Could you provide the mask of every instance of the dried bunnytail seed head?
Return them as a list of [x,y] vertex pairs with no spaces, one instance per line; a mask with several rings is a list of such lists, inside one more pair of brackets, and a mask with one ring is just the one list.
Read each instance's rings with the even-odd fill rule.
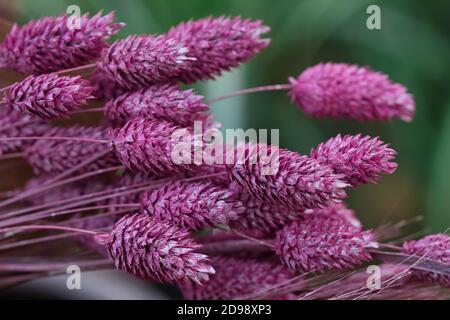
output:
[[210,182],[195,182],[191,183],[187,182],[176,181],[170,182],[153,191],[145,192],[142,197],[141,208],[142,213],[167,221],[177,226],[183,227],[192,230],[197,230],[208,227],[213,227],[220,224],[228,224],[229,221],[239,219],[244,209],[241,202],[234,200],[232,192],[225,188],[216,185]]
[[51,72],[84,65],[99,57],[102,50],[108,46],[106,39],[115,34],[125,25],[121,23],[114,23],[114,14],[110,13],[103,16],[100,12],[91,18],[87,13],[80,17],[80,28],[68,28],[68,16],[50,17],[45,17],[36,21],[32,21],[20,27],[15,24],[0,46],[0,65],[20,72],[38,74]]
[[109,99],[113,99],[123,94],[127,93],[127,90],[119,86],[115,81],[111,79],[104,73],[100,69],[96,68],[92,73],[89,79],[91,83],[93,90],[92,94],[97,98],[101,98],[109,100]]
[[372,258],[366,248],[377,247],[377,243],[373,241],[373,236],[371,231],[362,231],[352,225],[342,217],[321,215],[311,215],[304,218],[285,227],[277,233],[275,241],[275,248],[277,255],[279,255],[283,264],[294,272],[322,272],[328,270],[339,270],[353,267]]
[[305,113],[318,118],[326,117],[339,118],[347,118],[359,120],[385,121],[396,118],[411,122],[415,112],[415,101],[403,85],[392,82],[385,74],[373,71],[366,67],[341,63],[322,63],[305,70],[297,79],[289,78],[292,86],[290,93],[293,102],[301,108]]
[[332,216],[337,216],[341,217],[349,223],[354,227],[360,230],[362,229],[362,224],[356,215],[354,211],[348,208],[342,203],[337,203],[339,204],[334,204],[328,207],[323,208],[311,209],[307,209],[301,213],[304,216],[313,216],[317,215]]
[[25,80],[15,83],[7,90],[3,102],[9,108],[37,116],[44,119],[50,119],[70,116],[71,112],[75,111],[85,104],[87,100],[93,98],[92,94],[92,89],[87,81],[78,76],[74,77],[64,76],[59,76],[56,74],[46,74],[37,76],[28,76]]
[[149,119],[161,119],[175,123],[184,126],[192,126],[195,120],[204,122],[209,116],[209,108],[203,101],[203,97],[195,94],[192,90],[181,90],[175,85],[167,84],[150,86],[149,88],[130,93],[126,93],[108,102],[105,106],[105,116],[118,126],[122,126],[129,120],[133,118],[138,117]]
[[[76,166],[85,160],[98,154],[107,153],[97,159],[79,169],[76,173],[79,174],[95,170],[110,167],[119,163],[113,152],[107,152],[111,149],[109,145],[100,143],[71,140],[38,140],[25,150],[25,157],[33,169],[36,174],[56,175],[64,172]],[[74,126],[72,127],[55,127],[50,130],[44,135],[50,137],[67,137],[97,139],[109,139],[108,129],[100,127],[92,127]]]
[[190,21],[182,23],[174,27],[168,32],[167,36],[174,39],[179,43],[183,44],[187,49],[187,55],[196,59],[187,62],[188,68],[182,71],[177,79],[185,83],[192,83],[201,80],[207,80],[219,75],[224,71],[227,71],[250,59],[265,48],[270,44],[270,39],[265,39],[261,37],[271,29],[263,25],[261,21],[244,20],[239,17],[222,17],[209,17],[194,21]]
[[[260,292],[264,290],[284,283],[292,278],[292,275],[281,265],[275,261],[264,259],[240,258],[220,256],[212,258],[211,262],[216,271],[209,281],[202,285],[193,284],[181,285],[180,288],[183,294],[184,298],[192,300],[227,300],[242,297]],[[272,299],[294,299],[294,294],[284,294],[281,296],[272,297]]]
[[188,231],[147,215],[138,213],[124,216],[115,224],[111,233],[95,236],[98,243],[106,245],[110,256],[118,269],[134,275],[143,279],[147,279],[159,282],[195,283],[200,284],[208,281],[210,274],[214,274],[214,270],[209,264],[207,256],[195,252],[200,246],[191,237]]
[[144,88],[152,84],[166,82],[176,77],[186,66],[187,61],[192,60],[187,54],[187,48],[182,44],[171,38],[161,35],[157,36],[149,35],[133,35],[124,39],[116,41],[109,48],[104,50],[98,64],[99,69],[108,77],[122,87],[129,90]]
[[297,219],[301,216],[303,211],[288,208],[267,203],[260,199],[254,197],[247,192],[237,192],[234,197],[243,204],[245,211],[238,220],[232,221],[229,223],[231,228],[244,232],[257,230],[266,235],[270,236],[285,225]]
[[346,135],[342,137],[339,135],[319,145],[316,149],[312,149],[310,156],[315,159],[332,167],[336,173],[344,175],[343,180],[355,187],[361,184],[365,184],[369,182],[375,182],[379,180],[381,174],[393,174],[397,168],[397,163],[393,162],[397,153],[386,144],[376,137],[362,136],[359,134],[355,136]]
[[[172,153],[175,147],[181,143],[178,138],[174,138],[178,132],[182,136],[191,134],[189,128],[183,128],[172,123],[162,120],[152,120],[136,118],[126,123],[123,127],[114,131],[114,141],[113,146],[118,159],[129,169],[153,174],[157,176],[165,176],[169,174],[192,169],[193,164],[175,163],[172,158]],[[189,140],[188,145],[190,149],[191,144]]]
[[[436,235],[430,235],[418,240],[405,242],[403,246],[403,251],[407,254],[409,254],[427,258],[446,264],[450,264],[450,236],[443,234],[438,234]],[[436,282],[445,287],[450,287],[450,277],[436,273],[418,270],[413,269],[413,274],[418,278],[430,282]]]
[[348,209],[341,203],[335,204],[329,207],[313,209],[299,210],[295,210],[281,206],[276,206],[266,203],[258,198],[254,198],[246,192],[242,192],[235,195],[236,199],[242,202],[245,210],[239,219],[234,221],[230,221],[230,226],[234,229],[244,232],[251,231],[258,231],[265,235],[270,237],[277,231],[296,220],[301,220],[304,216],[313,215],[317,215],[340,216],[345,218],[355,227],[361,228],[361,223],[357,218],[353,210]]
[[0,107],[0,155],[22,151],[26,147],[33,143],[33,141],[25,140],[2,141],[2,138],[22,137],[31,136],[40,136],[49,130],[49,125],[41,119],[23,113],[18,111]]
[[341,175],[336,175],[330,167],[315,160],[281,148],[259,144],[255,145],[248,144],[243,148],[237,148],[235,159],[240,159],[228,168],[230,180],[234,182],[233,187],[239,186],[253,196],[273,205],[286,207],[296,210],[303,210],[309,208],[325,207],[340,201],[346,194],[343,188],[348,185],[341,180]]

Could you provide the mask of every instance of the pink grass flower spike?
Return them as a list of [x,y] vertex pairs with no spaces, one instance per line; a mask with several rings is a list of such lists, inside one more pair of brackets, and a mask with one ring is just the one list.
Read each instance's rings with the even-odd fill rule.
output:
[[87,14],[80,17],[80,28],[68,28],[68,16],[50,17],[45,17],[36,21],[32,21],[20,27],[16,23],[0,45],[0,65],[23,73],[42,74],[80,66],[87,64],[99,57],[102,50],[108,46],[107,39],[118,32],[125,25],[121,23],[115,23],[113,12],[103,16],[101,12],[91,17]]
[[397,153],[386,144],[376,137],[362,136],[358,134],[354,136],[346,135],[344,136],[338,135],[319,145],[316,149],[312,149],[310,155],[313,158],[332,167],[335,173],[344,175],[343,180],[347,182],[354,187],[371,182],[377,182],[380,178],[380,174],[391,174],[395,172],[397,168],[397,163],[393,162]]
[[[439,234],[435,235],[430,235],[418,240],[405,242],[403,246],[403,250],[405,253],[427,258],[446,264],[450,264],[450,236],[443,234]],[[436,282],[445,287],[450,287],[450,277],[436,273],[417,270],[413,270],[413,274],[419,279],[431,282]]]
[[322,215],[312,215],[304,218],[287,226],[278,232],[276,237],[275,244],[276,253],[280,256],[282,263],[291,270],[297,272],[322,272],[328,270],[339,270],[351,268],[364,262],[371,259],[371,254],[365,249],[370,248],[375,248],[379,245],[373,240],[373,235],[371,231],[362,231],[342,217]]
[[136,213],[124,216],[115,224],[111,234],[102,234],[95,236],[98,243],[106,245],[110,256],[118,269],[134,275],[141,278],[161,282],[195,283],[200,284],[206,282],[215,271],[209,264],[208,257],[194,251],[201,247],[193,241],[186,229],[179,228],[148,215]]
[[334,118],[347,118],[359,120],[385,121],[397,118],[408,122],[412,120],[415,112],[415,101],[403,85],[392,82],[385,74],[373,71],[366,67],[342,63],[322,63],[307,69],[297,78],[290,78],[292,88],[289,94],[293,102],[301,108],[305,113],[317,118],[329,117]]
[[3,102],[9,108],[37,116],[43,119],[49,119],[67,117],[74,111],[86,104],[88,99],[94,98],[92,94],[92,88],[87,80],[82,79],[80,76],[71,77],[67,76],[59,76],[56,74],[46,74],[37,76],[30,76],[23,80],[12,85],[6,92]]

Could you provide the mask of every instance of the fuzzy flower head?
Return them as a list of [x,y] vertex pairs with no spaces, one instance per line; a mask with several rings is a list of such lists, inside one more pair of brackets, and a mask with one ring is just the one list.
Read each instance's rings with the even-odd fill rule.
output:
[[45,17],[36,21],[32,21],[20,27],[15,24],[0,46],[0,65],[20,72],[38,74],[51,72],[84,65],[99,57],[102,50],[108,46],[106,40],[117,32],[125,25],[121,23],[114,23],[114,14],[110,13],[103,16],[100,12],[91,18],[88,14],[81,16],[79,28],[71,28],[67,16],[51,17]]
[[341,176],[335,174],[330,167],[306,156],[302,156],[294,152],[272,146],[257,144],[248,144],[241,150],[238,162],[228,168],[229,177],[238,193],[241,188],[253,196],[271,204],[287,207],[296,210],[328,206],[339,201],[347,195],[343,189],[347,184],[340,180]]
[[189,232],[185,229],[179,228],[148,215],[136,213],[123,216],[115,225],[110,234],[101,234],[96,237],[97,242],[106,246],[109,254],[118,269],[144,279],[160,282],[195,283],[200,284],[208,281],[210,274],[214,274],[214,270],[209,264],[207,256],[194,252],[200,247],[190,236]]
[[386,144],[376,137],[363,136],[359,135],[354,136],[346,135],[342,137],[339,135],[319,145],[316,149],[312,149],[310,156],[320,162],[328,165],[334,169],[335,173],[344,175],[343,180],[355,187],[361,184],[365,184],[369,182],[377,182],[380,178],[381,174],[393,174],[397,168],[397,163],[393,162],[397,153]]
[[87,81],[78,76],[73,77],[65,76],[59,76],[56,74],[45,74],[37,76],[30,76],[22,81],[13,84],[6,92],[3,102],[9,108],[37,116],[44,119],[49,119],[65,117],[82,106],[86,104],[87,100],[93,98],[92,94],[92,89]]
[[290,93],[293,102],[301,108],[306,114],[319,118],[327,117],[336,118],[346,118],[358,120],[385,121],[396,118],[410,122],[415,114],[415,101],[403,85],[392,82],[385,74],[373,71],[366,67],[341,63],[322,63],[307,69],[297,78],[289,78],[292,85]]
[[189,129],[178,126],[170,122],[162,120],[151,120],[140,118],[134,118],[126,123],[123,127],[114,131],[114,136],[113,147],[118,159],[129,169],[153,174],[159,176],[165,176],[169,174],[191,169],[192,165],[183,163],[175,163],[172,158],[172,152],[180,142],[173,136],[177,136],[177,132],[189,134]]
[[33,141],[25,140],[1,141],[4,138],[18,137],[35,136],[40,136],[49,130],[49,125],[43,120],[23,113],[18,111],[0,107],[0,155],[22,151],[27,146],[34,143]]
[[[443,234],[429,235],[417,241],[406,241],[403,246],[403,251],[407,254],[415,255],[420,257],[424,257],[439,262],[449,265],[450,263],[450,236]],[[450,276],[436,273],[413,269],[414,274],[417,278],[425,281],[438,283],[445,287],[450,287]]]
[[208,80],[220,75],[223,71],[227,71],[250,59],[265,48],[270,44],[270,40],[261,37],[271,29],[263,25],[261,21],[252,21],[248,19],[244,20],[239,17],[222,17],[209,17],[194,21],[190,21],[182,23],[172,28],[167,35],[171,38],[184,45],[187,49],[188,56],[196,59],[188,61],[188,68],[179,75],[178,79],[184,83],[191,83],[202,80]]
[[351,268],[364,262],[371,259],[370,253],[365,249],[378,246],[373,240],[373,235],[370,230],[362,232],[359,228],[356,228],[346,220],[341,217],[321,215],[311,215],[289,225],[284,228],[277,233],[275,241],[275,247],[277,255],[279,255],[283,264],[294,272],[322,272],[328,270],[338,270]]
[[257,230],[266,235],[271,236],[276,231],[280,229],[285,225],[299,218],[302,214],[303,210],[296,210],[286,207],[273,205],[253,196],[247,192],[237,192],[234,196],[237,200],[241,202],[245,210],[239,219],[230,222],[230,226],[234,229],[244,232],[253,231]]
[[[117,165],[118,161],[113,152],[108,152],[111,148],[107,145],[94,142],[90,142],[71,140],[44,140],[38,140],[25,150],[25,158],[32,167],[35,174],[57,175],[65,172],[76,166],[87,159],[99,154],[104,153],[104,155],[99,157],[93,161],[79,169],[76,173],[80,174],[92,171],[98,169],[106,168]],[[73,127],[54,127],[44,134],[48,137],[70,137],[77,138],[106,139],[110,136],[105,128],[97,127],[71,126]]]
[[124,94],[108,102],[105,106],[105,114],[107,118],[117,125],[122,125],[132,118],[138,117],[150,119],[162,119],[167,121],[171,121],[182,126],[192,126],[195,120],[202,121],[206,120],[209,114],[208,112],[209,108],[203,101],[203,97],[195,94],[192,90],[181,90],[175,85],[166,84],[162,85],[154,85],[146,89]]
[[[191,284],[180,286],[183,294],[184,298],[191,300],[229,300],[257,293],[275,286],[280,285],[291,279],[291,274],[281,265],[275,261],[251,258],[241,258],[221,256],[212,258],[212,264],[216,271],[209,281],[203,285]],[[274,299],[288,299],[293,297],[293,295],[285,294],[281,296],[271,297]]]
[[122,87],[129,90],[133,90],[146,87],[153,84],[170,81],[180,74],[181,71],[186,67],[187,61],[192,60],[187,54],[188,50],[184,45],[179,42],[164,35],[155,36],[151,35],[133,35],[124,39],[116,41],[109,48],[104,50],[98,64],[99,69],[108,77]]
[[144,213],[172,223],[172,224],[193,230],[198,230],[207,227],[213,227],[219,224],[228,224],[229,221],[238,219],[243,211],[242,203],[234,200],[232,192],[224,188],[217,186],[213,183],[209,182],[195,182],[191,183],[187,182],[175,181],[166,184],[156,190],[144,193],[141,201],[142,213]]

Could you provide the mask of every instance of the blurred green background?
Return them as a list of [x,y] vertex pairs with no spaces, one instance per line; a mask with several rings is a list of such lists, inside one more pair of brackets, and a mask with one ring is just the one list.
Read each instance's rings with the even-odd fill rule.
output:
[[[127,27],[120,33],[120,37],[134,33],[158,33],[181,21],[211,15],[239,15],[262,20],[271,27],[272,45],[248,64],[214,81],[198,85],[197,89],[207,96],[212,97],[244,87],[287,82],[287,76],[296,76],[306,67],[322,61],[350,62],[368,66],[386,73],[395,81],[405,84],[416,99],[417,113],[413,123],[394,122],[385,124],[309,119],[290,103],[284,92],[262,93],[226,101],[213,107],[215,114],[229,128],[280,128],[281,146],[304,153],[322,141],[339,133],[363,133],[379,136],[398,150],[399,169],[395,175],[384,177],[379,184],[364,186],[349,192],[349,205],[356,210],[366,226],[373,227],[385,221],[396,221],[420,215],[425,217],[423,227],[430,231],[443,231],[450,226],[450,113],[450,66],[449,23],[450,1],[425,2],[418,0],[383,1],[349,0],[344,1],[326,0],[227,0],[180,0],[128,1],[70,0],[20,0],[0,3],[9,13],[9,18],[22,22],[45,15],[55,15],[65,12],[68,5],[78,4],[83,12],[91,12],[115,10],[119,21],[127,22]],[[372,3],[381,7],[381,30],[368,30],[366,26],[366,9]]]

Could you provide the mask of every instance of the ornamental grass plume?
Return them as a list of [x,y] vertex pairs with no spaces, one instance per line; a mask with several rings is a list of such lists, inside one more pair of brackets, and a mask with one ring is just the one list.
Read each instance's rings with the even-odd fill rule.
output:
[[[163,35],[132,35],[109,46],[105,41],[123,26],[113,22],[112,13],[102,17],[100,13],[91,18],[87,15],[82,17],[81,29],[69,30],[66,17],[46,18],[13,29],[0,46],[0,65],[34,75],[0,90],[5,95],[0,114],[0,160],[24,157],[37,175],[24,186],[0,193],[0,285],[13,281],[17,274],[34,277],[53,274],[75,256],[69,237],[84,244],[82,265],[104,266],[110,260],[118,269],[146,280],[177,285],[188,299],[367,299],[448,298],[449,283],[448,235],[436,235],[405,243],[403,248],[381,241],[399,237],[402,223],[365,231],[353,210],[348,209],[342,201],[346,196],[345,188],[378,181],[382,175],[394,173],[396,152],[377,137],[338,135],[314,148],[308,156],[265,144],[237,143],[229,144],[205,129],[218,129],[207,105],[243,94],[276,90],[289,91],[292,101],[310,116],[382,121],[398,118],[409,122],[414,115],[414,99],[402,85],[392,82],[386,75],[359,66],[341,63],[322,63],[307,69],[289,83],[245,89],[224,96],[206,100],[191,89],[182,89],[177,85],[211,79],[247,61],[268,46],[270,40],[263,37],[270,29],[257,20],[246,20],[239,17],[209,17],[179,24]],[[60,119],[54,124],[47,120],[69,117],[94,97],[105,100],[106,107],[82,110],[91,112],[104,111],[104,118],[88,117],[94,128],[74,124],[79,119]],[[374,290],[367,286],[368,274],[358,266],[373,257],[383,263],[381,288]],[[94,68],[89,80],[58,75]],[[59,256],[69,253],[62,264],[45,261],[53,247]],[[99,254],[111,259],[91,260]],[[27,258],[28,262],[19,264],[17,257]]]
[[159,282],[180,283],[204,283],[209,280],[209,276],[215,272],[205,255],[194,252],[200,247],[190,236],[189,232],[185,229],[177,227],[145,214],[136,213],[123,216],[115,225],[110,234],[103,233],[96,236],[97,242],[106,245],[109,254],[118,269],[134,275],[141,278]]
[[100,12],[90,18],[88,13],[80,17],[79,28],[68,26],[68,16],[50,17],[45,17],[36,21],[32,21],[20,27],[16,23],[6,36],[0,46],[0,65],[23,73],[42,74],[84,65],[99,57],[102,50],[108,46],[107,39],[118,32],[125,25],[121,23],[115,23],[113,12],[103,16]]
[[174,39],[183,45],[187,50],[187,56],[194,58],[187,62],[188,67],[180,73],[177,80],[186,83],[191,83],[203,80],[208,80],[220,75],[223,71],[227,71],[247,61],[264,49],[271,43],[270,39],[262,38],[264,34],[270,31],[270,28],[264,25],[259,20],[253,21],[239,17],[221,17],[207,17],[199,20],[184,22],[170,29],[166,36]]
[[72,112],[78,109],[87,103],[87,100],[93,98],[92,89],[88,81],[83,79],[79,76],[72,77],[66,76],[59,76],[56,74],[46,74],[37,76],[29,76],[24,80],[16,83],[9,87],[2,102],[6,107],[36,116],[46,120],[56,118],[66,117]]
[[275,250],[284,265],[294,272],[323,272],[329,270],[337,270],[348,269],[360,264],[371,259],[371,256],[367,249],[378,247],[377,243],[373,239],[373,235],[371,231],[362,231],[355,227],[342,217],[322,215],[312,215],[306,217],[287,226],[277,233],[275,241]]
[[[406,241],[403,246],[403,251],[404,253],[426,258],[446,264],[450,264],[450,237],[445,234],[438,234],[434,235],[430,235],[418,240]],[[416,278],[430,282],[435,282],[445,287],[450,287],[450,276],[421,270],[413,269],[413,274]]]
[[118,159],[131,171],[138,171],[150,173],[160,177],[169,174],[192,169],[192,165],[183,163],[179,164],[174,163],[171,156],[173,150],[176,144],[181,143],[175,139],[172,139],[172,135],[178,130],[185,130],[189,134],[189,129],[178,126],[170,122],[155,119],[151,120],[140,118],[134,118],[126,123],[123,127],[114,131],[113,146]]
[[[119,163],[117,159],[108,145],[94,142],[71,140],[46,140],[42,139],[37,141],[33,144],[26,148],[24,156],[33,169],[36,174],[57,175],[65,172],[81,163],[88,158],[99,154],[98,158],[86,164],[74,173],[79,174],[99,169],[110,167]],[[72,126],[70,127],[54,127],[43,135],[45,137],[65,137],[99,139],[104,139],[110,137],[107,128],[97,127]]]
[[354,136],[346,135],[342,137],[340,134],[317,146],[317,148],[311,150],[310,156],[320,162],[328,165],[334,169],[335,173],[344,175],[342,179],[353,187],[371,182],[377,182],[380,178],[381,174],[393,174],[397,168],[397,163],[393,162],[397,153],[386,144],[376,137],[363,136],[359,134]]
[[179,75],[181,71],[192,58],[187,55],[187,48],[175,40],[162,35],[132,35],[124,39],[114,42],[108,49],[104,50],[97,64],[99,70],[121,87],[129,90],[133,90],[147,87],[153,84],[167,82]]
[[300,107],[303,112],[317,118],[329,117],[334,118],[348,118],[360,121],[367,120],[385,121],[395,118],[410,122],[413,118],[415,110],[415,101],[403,85],[393,82],[383,73],[373,71],[367,67],[360,67],[356,65],[341,63],[321,63],[303,71],[298,78],[289,78],[292,88],[289,93],[293,102]]
[[[181,285],[180,288],[183,294],[184,298],[191,300],[229,300],[250,295],[283,283],[291,279],[292,275],[278,263],[270,259],[242,258],[220,256],[212,257],[211,265],[216,269],[216,274],[212,275],[210,280],[202,285],[194,284]],[[281,299],[286,300],[295,298],[295,294],[286,294],[273,297],[271,299]]]
[[105,108],[105,116],[114,124],[120,126],[124,125],[127,121],[133,118],[161,119],[173,122],[182,126],[192,126],[195,121],[206,121],[210,115],[208,106],[203,101],[203,97],[194,93],[193,90],[180,90],[178,86],[169,84],[163,84],[161,85],[154,85],[144,89],[124,94],[106,103]]
[[272,146],[258,144],[254,145],[248,144],[243,149],[242,159],[229,167],[228,172],[230,179],[234,183],[234,187],[238,186],[253,196],[271,204],[283,206],[296,210],[303,210],[309,208],[325,207],[338,202],[346,196],[344,188],[348,185],[341,180],[342,175],[336,175],[330,167],[306,156],[300,155],[294,152]]
[[37,119],[34,117],[15,110],[11,110],[7,108],[0,108],[0,156],[7,154],[21,151],[32,142],[24,140],[6,141],[2,141],[2,138],[31,136],[40,136],[49,130],[49,125],[41,119]]
[[240,218],[244,210],[242,203],[234,199],[232,192],[226,188],[218,186],[211,182],[184,182],[176,181],[165,184],[154,191],[144,192],[141,202],[141,213],[169,222],[174,225],[193,230],[198,230],[209,227],[214,227],[221,224],[226,225],[232,220],[236,220]]

